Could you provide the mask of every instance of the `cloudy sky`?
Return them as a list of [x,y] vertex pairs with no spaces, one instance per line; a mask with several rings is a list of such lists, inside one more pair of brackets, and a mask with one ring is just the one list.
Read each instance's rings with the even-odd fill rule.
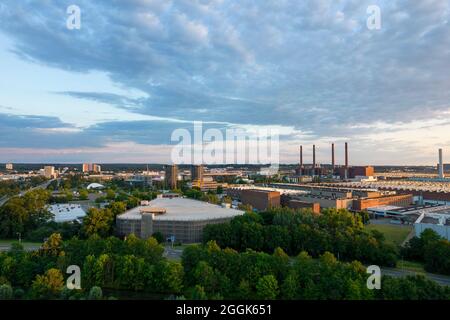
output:
[[[177,128],[192,129],[192,121],[203,121],[205,128],[241,128],[248,131],[258,128],[276,128],[280,133],[280,161],[297,162],[299,143],[304,145],[305,163],[309,160],[313,142],[318,146],[318,162],[330,163],[330,142],[336,142],[338,162],[342,162],[344,140],[350,143],[350,164],[436,164],[438,147],[443,147],[450,163],[450,7],[449,0],[346,0],[277,1],[261,0],[112,0],[108,1],[66,0],[2,0],[0,6],[0,162],[170,162],[171,134]],[[81,8],[81,29],[69,30],[66,25],[68,6],[73,4]],[[368,5],[378,5],[381,10],[381,30],[368,30]]]

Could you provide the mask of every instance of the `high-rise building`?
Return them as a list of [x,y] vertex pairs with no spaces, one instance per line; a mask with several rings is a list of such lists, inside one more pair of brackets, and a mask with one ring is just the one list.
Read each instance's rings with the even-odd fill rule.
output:
[[91,172],[100,173],[101,171],[101,166],[96,164],[88,163],[83,163],[82,168],[82,172]]
[[191,180],[193,181],[197,180],[198,181],[202,181],[203,179],[203,173],[204,169],[202,165],[192,165],[191,168]]
[[56,169],[52,166],[45,166],[44,169],[44,176],[49,179],[51,179],[55,177],[56,177],[55,170]]
[[6,170],[13,170],[13,164],[11,163],[7,163],[5,167],[6,167]]
[[165,183],[168,188],[172,190],[177,188],[177,186],[178,170],[177,165],[173,164],[175,165],[170,165],[166,166],[165,171]]
[[89,164],[87,163],[83,163],[82,168],[82,172],[87,172],[91,171],[89,169]]

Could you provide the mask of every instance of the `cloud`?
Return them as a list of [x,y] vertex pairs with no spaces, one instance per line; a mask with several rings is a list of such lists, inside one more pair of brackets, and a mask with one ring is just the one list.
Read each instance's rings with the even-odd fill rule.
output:
[[[350,137],[354,139],[385,130],[372,125],[381,121],[395,128],[397,124],[444,118],[450,108],[450,53],[449,2],[445,0],[411,1],[404,0],[388,1],[327,0],[295,1],[156,1],[144,0],[96,2],[84,0],[77,1],[82,11],[82,30],[72,31],[65,29],[65,9],[72,1],[44,2],[21,2],[6,0],[0,10],[0,30],[15,42],[14,52],[22,58],[50,66],[76,72],[102,71],[118,85],[144,92],[147,96],[139,99],[102,92],[63,92],[72,97],[106,103],[138,114],[188,121],[198,120],[239,125],[276,125],[294,128],[315,138]],[[118,140],[130,139],[144,143],[158,143],[171,128],[167,123],[154,124],[156,140],[142,133],[147,123],[118,123],[99,124],[87,130],[100,135],[104,132]],[[374,4],[381,6],[382,29],[373,31],[366,29],[367,6]],[[136,126],[135,132],[126,126]]]

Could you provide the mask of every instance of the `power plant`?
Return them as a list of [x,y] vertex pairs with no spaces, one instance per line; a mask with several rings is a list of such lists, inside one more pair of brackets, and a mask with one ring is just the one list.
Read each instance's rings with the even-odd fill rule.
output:
[[344,147],[345,147],[344,154],[344,165],[338,166],[336,165],[335,156],[335,143],[331,143],[331,166],[328,170],[317,163],[316,158],[316,146],[317,145],[313,144],[312,156],[312,165],[305,167],[303,160],[303,147],[304,146],[300,145],[300,160],[298,169],[296,169],[297,176],[319,176],[338,177],[343,180],[354,179],[358,177],[362,178],[373,177],[374,175],[374,171],[373,167],[369,166],[363,166],[349,167],[349,149],[348,144],[349,143],[345,142]]

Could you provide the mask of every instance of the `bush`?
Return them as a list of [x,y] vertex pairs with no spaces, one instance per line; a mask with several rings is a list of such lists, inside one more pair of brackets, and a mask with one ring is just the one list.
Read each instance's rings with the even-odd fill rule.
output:
[[103,295],[102,289],[101,288],[97,286],[93,286],[90,290],[88,298],[90,300],[98,300],[102,299]]
[[0,286],[0,300],[8,300],[13,298],[13,291],[11,286],[7,284],[4,284]]

